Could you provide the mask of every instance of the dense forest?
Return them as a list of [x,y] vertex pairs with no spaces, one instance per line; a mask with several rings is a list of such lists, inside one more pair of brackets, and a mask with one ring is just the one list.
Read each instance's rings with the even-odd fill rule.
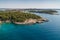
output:
[[23,22],[27,19],[32,18],[33,19],[37,19],[41,18],[41,17],[34,14],[21,12],[22,11],[14,11],[10,10],[12,11],[0,11],[0,21],[3,21],[10,20],[12,23],[13,21],[18,22]]

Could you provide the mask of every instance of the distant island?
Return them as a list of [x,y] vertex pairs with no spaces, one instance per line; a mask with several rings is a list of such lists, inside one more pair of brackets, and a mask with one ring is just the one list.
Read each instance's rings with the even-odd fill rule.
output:
[[29,10],[29,12],[41,13],[52,14],[56,14],[57,16],[57,11],[55,10],[50,10],[52,9],[48,10],[50,9],[46,10]]
[[33,23],[31,24],[36,23],[41,23],[47,21],[47,19],[42,18],[42,17],[35,14],[27,13],[25,13],[19,10],[3,10],[5,11],[0,11],[0,23],[5,22],[10,22],[16,24],[29,24]]

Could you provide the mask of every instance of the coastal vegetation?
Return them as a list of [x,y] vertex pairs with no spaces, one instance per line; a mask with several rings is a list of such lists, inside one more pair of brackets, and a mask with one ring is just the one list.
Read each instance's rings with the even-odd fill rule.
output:
[[41,22],[45,20],[43,19],[42,18],[42,17],[35,14],[27,13],[26,13],[19,11],[15,11],[12,10],[8,11],[0,11],[0,23],[3,22],[10,22],[18,24],[25,24],[32,23]]

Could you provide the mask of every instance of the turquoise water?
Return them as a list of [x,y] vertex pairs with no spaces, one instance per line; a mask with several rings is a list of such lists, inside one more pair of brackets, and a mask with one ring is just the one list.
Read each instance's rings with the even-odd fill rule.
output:
[[[54,15],[45,14],[41,14],[37,13],[37,15],[40,15],[44,17],[44,18],[48,18],[49,20],[49,22],[47,22],[39,24],[35,24],[23,25],[18,25],[10,23],[11,24],[6,23],[0,24],[0,40],[60,40],[60,15]],[[60,14],[60,10],[57,12]]]

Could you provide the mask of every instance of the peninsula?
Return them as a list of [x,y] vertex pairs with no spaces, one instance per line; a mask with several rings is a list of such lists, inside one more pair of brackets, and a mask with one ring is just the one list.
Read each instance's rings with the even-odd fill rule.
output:
[[42,18],[42,17],[35,14],[27,13],[21,12],[23,11],[13,10],[3,10],[5,11],[0,11],[0,23],[5,22],[10,22],[16,24],[29,24],[33,23],[31,24],[36,23],[41,23],[47,21],[47,19]]

